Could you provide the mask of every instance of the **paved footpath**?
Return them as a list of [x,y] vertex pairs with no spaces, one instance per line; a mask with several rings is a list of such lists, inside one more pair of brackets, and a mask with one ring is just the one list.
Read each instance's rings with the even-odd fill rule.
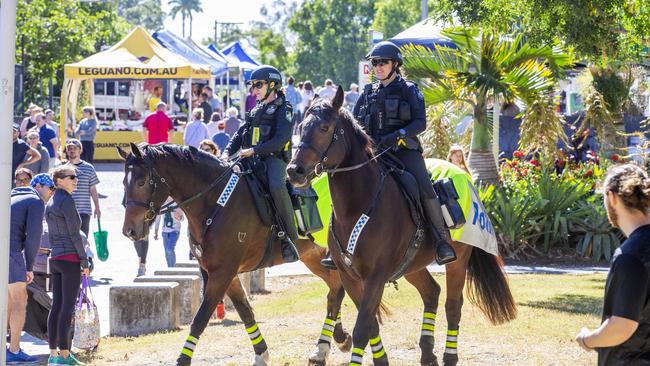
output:
[[[93,284],[93,292],[100,315],[102,335],[107,335],[109,331],[109,289],[111,285],[131,283],[138,270],[138,259],[132,242],[122,235],[122,222],[124,215],[124,209],[121,204],[123,195],[123,180],[124,176],[122,164],[115,163],[111,164],[98,164],[96,167],[99,179],[98,191],[101,195],[100,206],[102,213],[102,229],[108,231],[109,258],[105,263],[95,259],[95,269],[92,274]],[[507,273],[525,273],[582,274],[607,271],[607,267],[546,267],[524,266],[506,266]],[[166,268],[162,239],[155,241],[151,233],[147,263],[147,273],[152,274],[154,270]],[[274,267],[266,270],[268,276],[306,275],[310,273],[304,264],[298,262]],[[39,354],[43,355],[48,353],[47,343],[25,335],[23,339],[22,347],[30,354]],[[187,260],[189,255],[189,248],[188,237],[184,234],[187,226],[183,226],[180,238],[176,248],[177,260],[182,261]],[[443,267],[435,265],[429,267],[432,272],[443,272]],[[91,220],[91,232],[97,231],[97,222]],[[93,247],[95,241],[91,239]]]

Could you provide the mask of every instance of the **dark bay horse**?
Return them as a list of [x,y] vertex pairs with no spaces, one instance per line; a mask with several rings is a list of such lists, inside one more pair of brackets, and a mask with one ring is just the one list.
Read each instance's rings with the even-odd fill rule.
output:
[[[177,361],[177,365],[190,365],[196,345],[219,301],[227,294],[231,299],[248,333],[255,353],[253,365],[269,365],[269,355],[267,347],[237,274],[255,269],[262,260],[269,228],[263,224],[256,210],[251,192],[243,177],[239,182],[237,174],[233,174],[231,167],[214,157],[195,148],[172,145],[132,145],[130,154],[118,148],[120,154],[125,161],[125,174],[124,183],[127,203],[123,229],[124,235],[134,240],[147,237],[150,225],[169,195],[180,205],[188,219],[191,241],[198,244],[193,250],[196,254],[200,265],[209,275],[200,307],[192,322],[189,336]],[[316,349],[309,358],[311,363],[325,365],[332,337],[343,352],[349,351],[352,337],[344,331],[340,322],[340,306],[345,293],[337,272],[328,270],[319,264],[326,250],[307,240],[299,240],[297,244],[301,259],[312,272],[323,279],[329,288],[327,299],[327,313]],[[272,258],[272,265],[283,263],[278,244]]]
[[[408,206],[396,182],[390,174],[384,175],[382,166],[372,153],[372,141],[347,111],[341,108],[344,96],[341,86],[332,101],[318,100],[310,107],[302,123],[301,142],[295,155],[287,170],[292,184],[303,187],[316,175],[324,171],[328,173],[333,212],[328,240],[329,249],[339,270],[344,287],[359,310],[353,333],[353,346],[350,365],[361,365],[365,347],[370,343],[374,365],[388,365],[388,359],[379,334],[378,314],[382,309],[381,300],[385,284],[396,273],[416,231]],[[467,274],[469,300],[477,305],[492,323],[499,324],[516,318],[516,306],[498,258],[482,250],[455,241],[452,245],[459,259],[446,265],[447,296],[445,306],[448,325],[446,348],[443,359],[444,365],[454,365],[458,363],[457,344],[464,286]],[[424,303],[423,319],[419,344],[422,352],[420,365],[438,365],[434,351],[434,332],[440,287],[425,267],[435,259],[432,236],[427,230],[417,255],[405,273],[406,280],[416,287]]]

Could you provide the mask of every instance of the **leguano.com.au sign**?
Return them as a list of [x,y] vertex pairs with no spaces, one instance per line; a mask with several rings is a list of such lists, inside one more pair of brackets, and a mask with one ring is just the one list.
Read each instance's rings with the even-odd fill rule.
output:
[[125,66],[127,67],[79,67],[79,76],[86,76],[101,77],[112,76],[121,76],[125,77],[136,76],[178,76],[178,68],[174,67],[164,68],[145,68],[131,67]]

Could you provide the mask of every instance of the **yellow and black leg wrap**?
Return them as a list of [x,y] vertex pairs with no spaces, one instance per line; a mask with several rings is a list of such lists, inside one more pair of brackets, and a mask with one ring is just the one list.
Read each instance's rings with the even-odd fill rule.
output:
[[183,348],[181,352],[181,354],[191,359],[193,357],[193,353],[198,342],[198,337],[197,337],[190,335],[187,338]]
[[458,329],[452,330],[454,329],[450,329],[448,330],[447,331],[447,336],[446,343],[445,354],[457,354],[458,339],[459,331]]
[[341,323],[337,323],[337,321],[329,317],[326,317],[322,328],[321,334],[318,341],[318,344],[325,343],[331,344],[331,342],[335,329],[336,325]]
[[259,328],[256,322],[250,324],[246,324],[246,330],[253,346],[255,353],[259,355],[263,353],[267,350],[267,346]]
[[436,315],[436,309],[425,307],[423,315],[419,345],[421,349],[421,364],[436,364],[436,357],[434,353],[434,338]]
[[364,350],[360,348],[352,348],[351,353],[351,362],[350,360],[349,366],[361,366],[363,361],[363,358]]
[[387,356],[381,340],[380,336],[376,336],[378,337],[372,338],[369,341],[372,352],[373,357],[373,361],[376,363],[380,360],[386,360]]

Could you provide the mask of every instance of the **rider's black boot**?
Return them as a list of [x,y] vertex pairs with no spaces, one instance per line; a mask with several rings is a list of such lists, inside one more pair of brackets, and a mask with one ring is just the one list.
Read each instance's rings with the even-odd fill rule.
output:
[[281,249],[282,257],[285,263],[289,263],[297,261],[300,259],[299,254],[294,244],[286,234],[281,239]]
[[436,261],[440,266],[454,261],[457,259],[454,250],[449,243],[451,239],[448,231],[445,226],[441,208],[438,198],[428,198],[423,200],[424,208],[432,227],[436,249]]
[[336,264],[334,262],[331,256],[331,252],[327,252],[326,257],[320,261],[321,265],[322,265],[326,268],[332,270],[337,270]]

